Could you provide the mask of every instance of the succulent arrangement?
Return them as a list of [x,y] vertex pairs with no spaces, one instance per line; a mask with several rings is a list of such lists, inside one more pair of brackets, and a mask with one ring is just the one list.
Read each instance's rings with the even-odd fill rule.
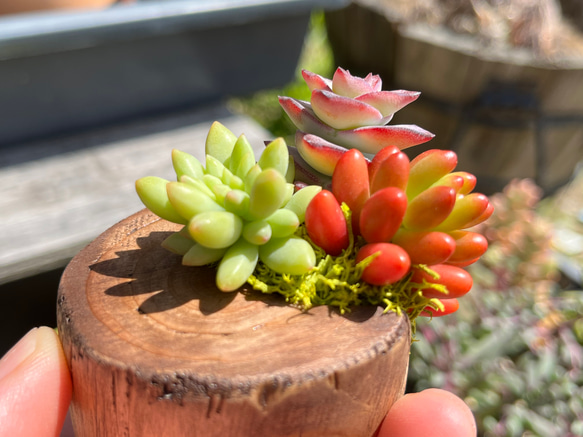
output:
[[421,335],[411,358],[409,374],[412,389],[419,390],[429,387],[444,387],[463,398],[474,411],[481,435],[488,436],[578,436],[583,434],[583,297],[580,291],[564,291],[559,284],[559,274],[552,250],[553,226],[537,209],[541,191],[531,180],[513,180],[503,192],[492,197],[496,212],[481,226],[481,230],[488,239],[490,247],[485,256],[469,268],[475,280],[475,292],[471,293],[454,316],[418,326]]
[[455,170],[458,158],[453,151],[429,150],[410,160],[401,150],[430,140],[434,135],[414,125],[388,125],[394,113],[417,98],[420,93],[408,91],[383,91],[381,77],[370,74],[362,79],[339,67],[331,80],[305,70],[302,74],[311,91],[310,102],[280,96],[280,104],[297,127],[295,147],[287,147],[283,139],[278,138],[268,144],[257,162],[244,135],[238,137],[217,122],[212,125],[206,141],[206,162],[204,166],[190,154],[175,150],[172,156],[177,182],[150,176],[136,181],[137,192],[147,208],[165,219],[185,226],[163,243],[166,248],[182,256],[183,264],[193,266],[217,264],[216,284],[219,290],[226,292],[237,290],[246,282],[265,293],[281,293],[289,303],[308,309],[314,305],[335,305],[345,312],[350,306],[365,303],[385,306],[386,311],[406,312],[413,321],[418,315],[444,315],[458,310],[458,299],[470,290],[473,280],[464,267],[476,261],[487,249],[486,238],[467,229],[485,221],[494,210],[486,196],[472,192],[477,180],[470,173]]

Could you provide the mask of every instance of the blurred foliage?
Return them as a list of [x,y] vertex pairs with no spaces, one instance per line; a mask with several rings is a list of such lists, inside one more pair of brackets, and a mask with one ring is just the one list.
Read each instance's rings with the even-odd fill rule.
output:
[[515,180],[503,192],[492,196],[496,211],[481,229],[489,240],[490,248],[481,261],[469,267],[474,279],[474,288],[461,302],[460,310],[455,315],[418,324],[419,339],[412,348],[410,371],[410,387],[419,391],[429,387],[440,387],[456,393],[470,405],[477,419],[480,436],[583,436],[583,293],[579,290],[563,290],[552,246],[553,236],[553,223],[538,211],[541,191],[529,180]]
[[243,113],[252,117],[261,125],[275,136],[284,138],[289,145],[293,145],[296,128],[279,105],[278,96],[283,95],[303,100],[310,100],[310,92],[301,75],[301,70],[306,69],[330,78],[335,70],[332,52],[328,41],[325,26],[324,15],[321,11],[312,14],[310,25],[304,42],[304,46],[295,76],[295,80],[281,89],[262,90],[247,98],[232,98],[228,105],[233,112]]
[[556,253],[557,261],[562,271],[569,277],[572,282],[583,285],[583,168],[578,168],[572,181],[552,197],[544,200],[539,210],[543,215],[553,222],[554,230],[553,247]]

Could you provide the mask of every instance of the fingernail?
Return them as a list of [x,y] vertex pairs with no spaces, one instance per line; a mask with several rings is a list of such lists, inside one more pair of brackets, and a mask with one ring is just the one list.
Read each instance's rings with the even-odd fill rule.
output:
[[34,328],[26,334],[21,340],[8,351],[0,361],[0,381],[8,375],[27,359],[35,351],[37,344],[37,339],[38,329]]

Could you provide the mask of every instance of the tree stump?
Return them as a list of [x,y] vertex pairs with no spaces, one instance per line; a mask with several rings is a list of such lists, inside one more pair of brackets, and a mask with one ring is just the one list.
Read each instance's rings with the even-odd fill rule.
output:
[[304,312],[288,305],[278,296],[265,295],[245,288],[233,293],[222,293],[215,286],[213,268],[182,267],[180,257],[168,252],[159,245],[178,226],[160,219],[145,209],[112,227],[84,249],[71,262],[62,276],[58,300],[58,328],[72,375],[74,389],[71,410],[76,436],[173,436],[255,436],[367,436],[373,435],[390,406],[402,395],[406,379],[410,341],[410,325],[407,317],[384,313],[378,307],[359,307],[344,315],[329,307],[317,307]]

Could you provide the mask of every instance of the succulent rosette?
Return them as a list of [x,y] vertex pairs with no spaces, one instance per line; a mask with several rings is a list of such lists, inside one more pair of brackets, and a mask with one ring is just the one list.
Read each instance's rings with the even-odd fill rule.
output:
[[254,271],[259,260],[275,272],[282,274],[301,275],[314,267],[316,259],[312,245],[294,234],[304,220],[306,207],[313,196],[322,189],[318,186],[309,186],[294,194],[293,175],[294,165],[290,159],[285,141],[281,137],[268,144],[257,163],[252,148],[244,135],[237,137],[222,124],[214,122],[206,139],[206,167],[193,155],[175,149],[172,153],[172,163],[177,175],[177,182],[153,176],[144,177],[136,181],[136,190],[144,205],[161,218],[184,226],[180,231],[170,236],[162,243],[165,248],[182,256],[182,264],[189,266],[200,266],[217,263],[216,285],[222,292],[234,291],[243,285]]
[[331,80],[306,70],[302,71],[303,78],[311,91],[310,102],[283,96],[279,98],[280,104],[298,129],[295,140],[296,151],[291,150],[300,173],[307,173],[308,179],[314,171],[330,177],[336,164],[346,149],[355,148],[366,154],[375,154],[386,146],[393,145],[403,149],[429,141],[435,135],[415,125],[388,125],[395,112],[417,99],[421,93],[407,90],[382,91],[382,81],[379,76],[370,74],[364,78],[353,76],[346,70],[338,68]]

